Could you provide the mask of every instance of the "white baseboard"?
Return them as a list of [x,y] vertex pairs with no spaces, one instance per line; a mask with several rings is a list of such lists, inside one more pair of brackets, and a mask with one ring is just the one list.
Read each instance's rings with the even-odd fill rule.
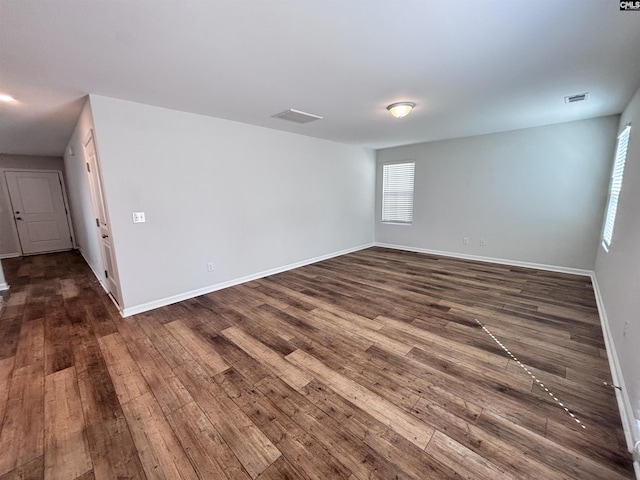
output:
[[313,258],[249,275],[228,281],[179,294],[143,304],[126,308],[121,311],[122,316],[126,317],[137,314],[206,294],[258,279],[273,275],[304,266],[339,256],[358,251],[375,246],[371,243]]
[[[620,365],[615,345],[612,337],[608,319],[595,273],[591,277],[600,318],[613,384],[620,387],[620,389],[615,389],[616,396],[628,451],[633,452],[634,446],[640,439],[640,430],[635,420],[630,400]],[[640,466],[637,459],[633,464],[636,472],[636,477],[640,480]]]
[[93,272],[94,276],[105,292],[111,300],[121,314],[122,316],[122,309],[111,293],[110,293],[106,284],[101,278],[94,267],[88,260],[82,249],[78,247],[78,250],[84,259],[87,264]]
[[414,247],[376,242],[375,246],[380,247],[435,255],[490,263],[549,271],[591,277],[593,272],[590,270],[528,262],[506,259],[465,254],[443,251]]
[[21,255],[21,253],[8,253],[4,254],[0,254],[0,260],[3,259],[13,258],[20,257]]
[[0,291],[4,291],[9,289],[10,288],[8,284],[9,283],[4,282],[2,283],[0,283]]
[[80,247],[78,250],[85,261],[85,262],[89,267],[92,271],[96,279],[106,293],[109,294],[106,284],[105,284],[92,264],[89,262],[87,257],[84,252]]

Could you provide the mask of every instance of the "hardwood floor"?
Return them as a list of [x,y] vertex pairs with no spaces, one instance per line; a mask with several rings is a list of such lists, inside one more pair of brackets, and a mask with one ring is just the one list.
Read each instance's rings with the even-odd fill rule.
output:
[[602,384],[611,377],[589,278],[373,248],[241,285],[122,320],[78,253],[60,253],[2,261],[9,285],[0,315],[0,480],[10,479],[324,479],[424,479],[457,478],[613,479],[634,478],[630,456],[626,451],[613,389]]

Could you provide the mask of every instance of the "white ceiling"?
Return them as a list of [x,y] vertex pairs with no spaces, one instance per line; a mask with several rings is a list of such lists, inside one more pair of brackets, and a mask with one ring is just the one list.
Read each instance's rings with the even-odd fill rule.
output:
[[[69,138],[86,94],[93,93],[243,122],[366,147],[377,148],[494,132],[620,113],[640,83],[640,12],[619,12],[618,0],[117,0],[0,0],[0,92],[13,95],[18,102],[0,105],[0,153],[61,155]],[[270,117],[290,107],[322,116],[323,120],[301,125]],[[417,102],[416,110],[404,119],[393,119],[384,107],[401,99]],[[566,106],[563,96],[590,91],[589,101]]]

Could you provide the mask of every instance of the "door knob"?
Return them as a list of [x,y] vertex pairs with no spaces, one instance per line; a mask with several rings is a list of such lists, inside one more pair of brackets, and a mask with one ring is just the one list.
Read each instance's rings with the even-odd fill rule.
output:
[[108,238],[108,235],[104,234],[102,236],[103,240],[104,239]]
[[22,220],[22,218],[20,217],[16,217],[16,220]]

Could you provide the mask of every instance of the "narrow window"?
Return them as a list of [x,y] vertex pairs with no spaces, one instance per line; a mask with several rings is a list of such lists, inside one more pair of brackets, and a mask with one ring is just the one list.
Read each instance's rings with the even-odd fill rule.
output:
[[404,162],[383,164],[382,212],[382,222],[390,223],[411,224],[413,219],[413,202],[415,162]]
[[609,197],[606,212],[602,240],[603,247],[608,253],[612,240],[619,197],[622,187],[623,177],[631,126],[627,125],[618,137],[615,159],[610,184]]

